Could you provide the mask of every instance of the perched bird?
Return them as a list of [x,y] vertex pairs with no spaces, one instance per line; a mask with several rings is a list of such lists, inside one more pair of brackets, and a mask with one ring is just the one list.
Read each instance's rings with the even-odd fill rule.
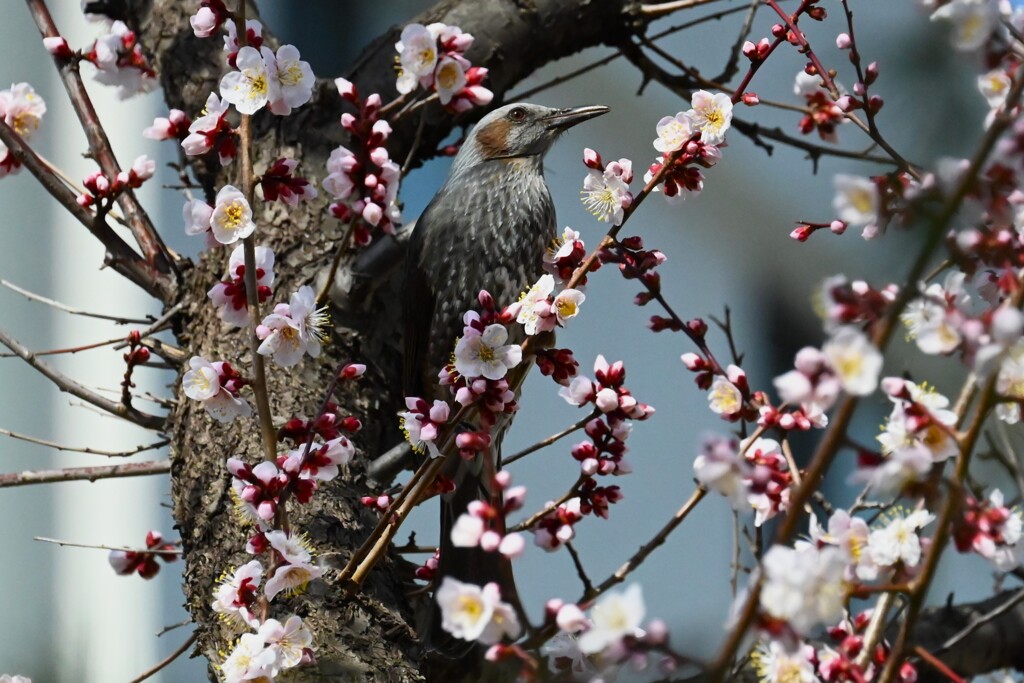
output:
[[[543,159],[557,138],[570,127],[609,111],[603,106],[555,109],[533,104],[509,104],[485,115],[468,135],[453,162],[449,176],[416,223],[408,248],[405,296],[405,395],[430,399],[448,397],[437,385],[438,372],[448,363],[457,338],[462,334],[464,312],[477,306],[477,295],[482,289],[490,292],[499,308],[513,303],[541,274],[543,253],[556,237],[555,209],[543,174]],[[456,484],[455,490],[443,497],[438,585],[444,575],[480,585],[496,580],[506,598],[515,590],[508,561],[498,553],[452,546],[449,533],[452,524],[472,501],[490,499],[489,481],[480,454],[474,463],[457,458],[447,473]],[[433,647],[453,656],[466,649],[466,641],[445,643],[437,622],[427,639]],[[502,434],[495,434],[494,443],[499,445]],[[521,340],[511,335],[509,344]]]

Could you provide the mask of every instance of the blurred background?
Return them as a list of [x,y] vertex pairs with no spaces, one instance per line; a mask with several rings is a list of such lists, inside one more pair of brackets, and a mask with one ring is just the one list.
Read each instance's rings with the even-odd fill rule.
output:
[[[734,132],[718,166],[707,171],[704,193],[675,207],[653,195],[625,229],[669,256],[661,271],[666,297],[683,318],[721,316],[727,305],[752,387],[771,390],[771,378],[790,368],[797,349],[824,341],[821,325],[811,311],[811,294],[825,276],[841,273],[879,285],[903,279],[919,235],[894,229],[882,239],[865,243],[853,229],[845,235],[817,234],[805,245],[787,238],[795,222],[831,220],[832,177],[837,171],[868,175],[888,169],[824,157],[816,167],[801,153],[776,144],[772,157]],[[6,597],[0,640],[0,673],[19,673],[39,682],[73,680],[86,683],[130,680],[175,649],[189,635],[187,625],[156,638],[157,631],[186,619],[179,587],[180,563],[166,565],[152,581],[114,575],[102,550],[60,547],[31,540],[40,535],[84,543],[139,546],[150,528],[176,539],[167,507],[169,486],[166,476],[3,489],[0,493],[0,584]],[[694,489],[692,463],[704,433],[728,433],[731,426],[715,418],[678,358],[691,349],[684,335],[647,331],[648,310],[631,304],[638,287],[608,268],[591,277],[582,314],[559,337],[559,345],[572,347],[588,375],[597,354],[627,363],[627,387],[659,412],[635,427],[629,445],[634,474],[615,480],[625,495],[606,521],[588,519],[577,526],[577,547],[596,582],[610,574],[669,518]],[[978,138],[987,107],[976,89],[977,57],[952,52],[943,26],[931,23],[915,1],[853,4],[861,53],[882,68],[875,91],[887,100],[879,121],[888,139],[906,158],[929,167],[941,156],[967,156]],[[139,317],[159,311],[117,274],[98,270],[103,250],[24,173],[0,181],[0,278],[78,308]],[[613,112],[570,132],[548,157],[547,174],[562,225],[573,226],[592,247],[607,228],[585,212],[580,201],[583,147],[593,147],[606,159],[631,158],[639,179],[656,154],[651,144],[659,118],[690,107],[657,85],[644,86],[638,72],[621,59],[530,99],[551,106],[608,104]],[[680,651],[708,657],[718,642],[732,597],[729,584],[734,519],[725,500],[711,495],[631,579],[642,584],[649,616],[666,620]],[[319,77],[342,74],[374,35],[432,5],[428,0],[267,2],[259,3],[267,25],[298,48]],[[70,445],[125,450],[156,439],[65,396],[18,359],[0,359],[0,427]],[[49,110],[32,143],[76,180],[95,169],[82,155],[87,145],[25,8],[15,4],[0,23],[0,85],[28,80],[46,100]],[[5,289],[0,290],[4,329],[34,350],[73,346],[126,334],[127,329],[55,310]],[[167,114],[159,92],[118,103],[109,88],[90,87],[123,166],[143,152],[163,163],[175,159],[173,148],[140,137],[155,116]],[[581,414],[561,399],[553,382],[534,373],[524,390],[521,412],[504,446],[510,454],[577,421]],[[519,563],[519,588],[534,619],[548,597],[576,600],[582,590],[567,552],[550,555],[531,546]],[[515,482],[529,486],[528,510],[560,496],[579,471],[568,453],[572,438],[513,465]],[[660,46],[708,74],[719,72],[737,32],[738,15],[662,39]],[[158,187],[176,179],[163,167],[140,194],[172,248],[194,256],[201,244],[184,238],[178,193]],[[993,587],[985,562],[946,554],[932,599],[978,600]],[[108,348],[46,359],[85,385],[115,391],[124,369],[120,352]],[[0,472],[108,463],[0,436]],[[929,363],[900,339],[887,357],[885,373],[927,377],[943,394],[955,394],[963,373],[951,364]],[[798,103],[791,86],[804,61],[792,50],[781,49],[756,76],[752,89],[764,98]],[[449,160],[441,158],[410,174],[401,191],[407,220],[414,219],[443,181]],[[833,42],[843,23],[838,15],[808,29],[813,46],[848,86],[855,79]],[[73,47],[86,46],[101,30],[83,20],[74,2],[52,3],[55,19]],[[612,53],[597,47],[547,67],[517,89],[523,91]],[[871,443],[889,406],[878,396],[865,400],[852,435]],[[205,662],[181,658],[152,681],[205,680]],[[736,114],[796,134],[798,114],[762,108]],[[850,503],[855,490],[844,486],[853,456],[839,458],[828,486],[835,504]],[[169,397],[170,372],[138,371],[139,390]],[[436,537],[436,511],[430,506],[412,521],[422,543]],[[868,140],[848,125],[838,133],[843,148],[864,149]],[[651,32],[718,10],[726,3],[662,20]],[[766,34],[772,20],[764,13],[754,22],[753,41]],[[722,334],[711,333],[711,345],[721,359],[729,357]],[[813,446],[813,435],[795,442],[802,463]],[[134,460],[159,459],[167,453],[149,451]]]

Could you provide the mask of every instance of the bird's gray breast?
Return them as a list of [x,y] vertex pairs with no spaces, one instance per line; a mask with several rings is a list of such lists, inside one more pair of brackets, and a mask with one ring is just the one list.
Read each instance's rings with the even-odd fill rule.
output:
[[476,306],[478,292],[483,288],[490,292],[499,308],[510,304],[542,274],[542,258],[556,231],[554,206],[544,179],[539,158],[488,161],[477,165],[449,179],[417,224],[413,248],[418,251],[418,264],[433,292],[435,302],[428,356],[434,365],[446,361],[456,337],[461,334],[463,312]]

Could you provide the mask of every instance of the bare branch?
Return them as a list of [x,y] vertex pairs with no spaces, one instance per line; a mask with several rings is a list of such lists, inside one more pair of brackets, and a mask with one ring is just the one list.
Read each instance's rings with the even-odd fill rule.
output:
[[0,279],[0,284],[22,295],[31,300],[38,301],[52,307],[74,315],[109,320],[121,325],[135,324],[140,325],[148,325],[153,323],[155,319],[151,315],[144,318],[135,318],[85,311],[32,292],[4,279]]
[[64,547],[73,547],[137,553],[147,553],[160,555],[179,556],[184,552],[181,548],[166,549],[154,548],[140,548],[124,546],[111,546],[99,544],[87,544],[37,536],[32,539],[36,541],[54,544]]
[[40,183],[49,194],[100,241],[108,252],[106,262],[116,271],[153,296],[160,298],[161,286],[143,260],[101,217],[78,205],[75,194],[50,172],[49,168],[11,127],[0,120],[0,140],[18,160]]
[[140,445],[132,449],[124,451],[114,451],[84,447],[75,447],[63,445],[50,441],[29,436],[0,428],[0,435],[44,446],[65,452],[76,452],[109,457],[129,457],[139,453],[160,448],[169,444],[170,439],[164,439],[150,444]]
[[28,471],[20,473],[0,474],[0,488],[4,488],[35,484],[85,480],[92,482],[102,479],[144,476],[159,474],[165,474],[170,472],[170,460],[157,461],[119,464],[121,465],[72,468],[52,470]]
[[534,452],[552,444],[572,433],[586,426],[586,424],[597,416],[597,410],[566,428],[539,441],[507,458],[502,458],[502,465],[506,466]]
[[19,342],[4,331],[0,330],[0,343],[7,347],[24,360],[31,366],[53,382],[60,389],[112,414],[149,429],[161,429],[166,421],[164,417],[147,414],[125,405],[99,396],[82,385],[59,372],[36,358],[37,357]]
[[184,653],[195,643],[198,637],[198,631],[194,631],[182,644],[179,648],[151,668],[144,672],[139,676],[133,679],[129,683],[139,683],[151,677],[167,666]]
[[[159,298],[166,303],[172,302],[177,277],[181,274],[145,210],[138,201],[131,188],[126,188],[118,196],[118,203],[128,222],[128,226],[144,256],[160,294]],[[108,138],[82,80],[77,61],[67,59],[54,55],[53,59],[72,104],[88,140],[91,153],[105,175],[113,181],[121,171]],[[57,37],[61,35],[56,27],[44,0],[26,0],[30,12],[42,37]]]

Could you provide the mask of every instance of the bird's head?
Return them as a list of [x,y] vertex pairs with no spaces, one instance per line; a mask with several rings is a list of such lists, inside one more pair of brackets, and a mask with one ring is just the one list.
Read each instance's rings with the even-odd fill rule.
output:
[[467,137],[456,161],[456,165],[467,166],[480,162],[501,159],[514,159],[530,157],[543,158],[559,135],[574,125],[608,112],[609,108],[605,106],[589,106],[561,109],[556,109],[528,103],[513,103],[494,110],[481,119]]

